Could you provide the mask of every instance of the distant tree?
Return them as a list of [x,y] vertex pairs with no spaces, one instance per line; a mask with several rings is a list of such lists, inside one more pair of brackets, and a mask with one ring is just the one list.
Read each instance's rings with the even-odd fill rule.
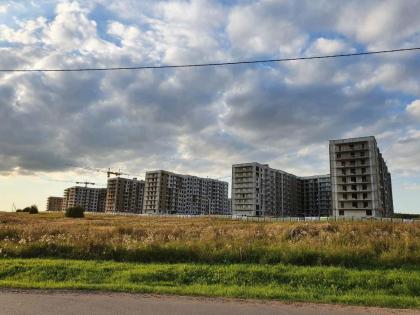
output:
[[19,209],[15,211],[17,212],[22,212],[32,214],[37,214],[39,212],[37,206],[35,205],[33,205],[29,207],[25,207],[24,209]]
[[35,205],[33,205],[30,207],[29,214],[38,214],[38,211],[39,213],[37,206]]
[[71,207],[66,209],[65,214],[66,217],[75,218],[83,218],[84,216],[84,208],[83,208],[79,206],[74,206],[76,207]]
[[31,211],[31,207],[25,207],[25,208],[20,211],[23,212],[29,213]]

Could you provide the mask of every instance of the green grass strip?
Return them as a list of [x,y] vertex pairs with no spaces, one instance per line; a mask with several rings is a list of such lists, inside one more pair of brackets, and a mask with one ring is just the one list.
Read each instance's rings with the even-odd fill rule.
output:
[[101,290],[124,292],[189,295],[200,296],[246,298],[269,299],[288,301],[301,301],[327,303],[337,303],[372,306],[420,308],[420,271],[416,269],[371,269],[367,270],[338,267],[311,267],[284,265],[233,264],[227,265],[185,264],[143,264],[96,261],[39,259],[0,259],[0,287],[7,288],[70,289]]

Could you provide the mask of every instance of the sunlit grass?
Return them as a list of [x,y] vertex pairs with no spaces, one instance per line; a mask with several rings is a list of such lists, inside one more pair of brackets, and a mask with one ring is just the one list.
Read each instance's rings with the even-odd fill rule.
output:
[[191,264],[144,264],[89,261],[30,259],[0,259],[0,287],[24,288],[105,290],[129,292],[247,298],[270,299],[289,301],[307,301],[394,307],[420,307],[420,270],[372,270],[362,270],[339,267],[309,267],[285,265],[266,265],[244,264],[221,265]]
[[106,216],[89,216],[84,219],[76,219],[64,218],[62,214],[43,214],[39,215],[0,213],[0,257],[85,259],[142,262],[161,262],[240,263],[265,263],[269,264],[284,263],[298,265],[325,265],[367,267],[385,267],[420,266],[420,225],[383,222],[286,222],[271,223],[234,221],[209,218],[175,218]]

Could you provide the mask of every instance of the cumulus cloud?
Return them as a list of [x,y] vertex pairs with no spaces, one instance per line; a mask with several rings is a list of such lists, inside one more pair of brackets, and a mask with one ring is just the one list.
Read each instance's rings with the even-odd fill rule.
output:
[[420,121],[420,100],[418,99],[416,100],[415,100],[408,105],[406,109],[408,113],[417,119],[419,119]]
[[[0,173],[54,172],[65,171],[75,164],[103,168],[115,165],[133,171],[162,168],[210,176],[227,177],[232,163],[255,160],[302,175],[328,172],[328,139],[346,136],[376,135],[394,174],[406,176],[406,169],[420,177],[417,159],[420,152],[418,121],[420,114],[420,60],[417,53],[247,66],[146,71],[67,73],[0,73]],[[0,68],[49,68],[192,63],[231,60],[332,54],[357,51],[361,49],[390,48],[420,44],[418,32],[420,26],[415,14],[418,2],[374,1],[348,1],[344,4],[311,1],[297,2],[269,0],[238,2],[196,0],[192,1],[165,1],[98,0],[94,1],[47,1],[43,5],[31,3],[27,9],[16,3],[7,7],[8,13],[17,17],[0,24]]]

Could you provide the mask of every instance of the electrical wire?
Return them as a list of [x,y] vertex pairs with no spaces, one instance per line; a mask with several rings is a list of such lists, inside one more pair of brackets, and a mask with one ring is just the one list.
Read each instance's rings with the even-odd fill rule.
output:
[[324,59],[348,57],[371,55],[396,53],[401,52],[416,51],[420,50],[420,47],[412,47],[410,48],[402,48],[387,50],[372,51],[352,53],[348,53],[328,55],[323,55],[303,57],[298,57],[275,59],[267,59],[243,61],[222,62],[175,65],[153,65],[145,66],[111,67],[95,68],[97,67],[85,68],[61,69],[46,68],[34,69],[0,69],[0,72],[72,72],[95,71],[109,71],[132,70],[161,69],[187,68],[210,67],[241,65],[253,64],[272,63],[280,62],[299,61],[319,59]]

